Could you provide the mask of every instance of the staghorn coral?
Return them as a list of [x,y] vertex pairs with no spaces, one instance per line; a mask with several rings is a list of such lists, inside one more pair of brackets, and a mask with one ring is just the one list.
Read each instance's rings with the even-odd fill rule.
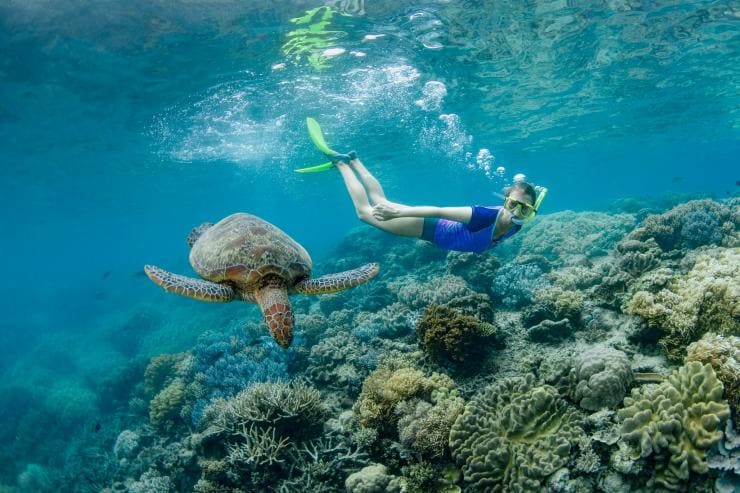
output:
[[630,363],[625,353],[608,347],[596,347],[577,355],[575,362],[575,366],[572,371],[572,379],[575,385],[574,394],[575,400],[582,409],[593,411],[617,406],[626,395],[627,389],[633,379]]
[[686,275],[675,278],[668,287],[655,294],[644,291],[635,292],[625,309],[629,314],[638,315],[646,320],[648,327],[660,329],[665,333],[660,342],[669,357],[674,360],[682,359],[687,345],[709,331],[727,335],[740,335],[740,248],[725,249],[716,247],[699,254],[692,268]]
[[663,251],[686,248],[694,248],[704,245],[710,245],[737,246],[740,239],[737,232],[740,225],[740,213],[737,206],[724,205],[709,199],[691,201],[679,205],[665,213],[648,217],[629,235],[630,239],[645,241],[653,238]]
[[704,364],[709,363],[724,386],[726,399],[734,412],[740,411],[740,337],[732,336],[724,336],[709,332],[704,335],[700,340],[689,345],[687,349],[686,361],[697,361]]
[[466,405],[464,412],[458,418],[451,429],[449,443],[452,455],[462,467],[463,478],[472,491],[483,492],[517,492],[542,491],[548,477],[568,462],[571,454],[571,444],[576,443],[583,432],[579,425],[576,411],[570,408],[552,386],[534,386],[535,379],[533,375],[503,379],[488,387]]
[[385,428],[396,425],[398,418],[394,411],[397,404],[405,400],[415,398],[431,399],[432,392],[436,390],[455,388],[455,383],[445,374],[434,373],[427,378],[419,369],[408,367],[395,368],[383,366],[373,372],[363,383],[360,395],[353,407],[354,412],[358,416],[362,426],[369,427]]
[[460,310],[439,305],[433,304],[426,307],[421,318],[417,324],[417,332],[421,348],[434,360],[438,362],[450,362],[460,365],[470,359],[482,356],[485,339],[493,335],[496,330],[492,324],[481,322],[475,317],[464,315]]
[[730,414],[728,403],[722,399],[723,387],[709,364],[690,362],[676,370],[661,384],[633,389],[631,396],[624,399],[624,407],[617,412],[622,422],[621,433],[623,440],[630,444],[634,458],[655,455],[655,470],[648,485],[671,491],[683,491],[691,472],[703,474],[708,470],[706,458],[707,451],[722,438],[721,427]]
[[327,411],[322,404],[319,392],[315,389],[302,383],[267,382],[254,384],[230,399],[215,399],[206,410],[204,417],[204,426],[214,425],[220,432],[230,434],[243,434],[255,424],[263,429],[275,429],[280,437],[303,438],[314,433],[321,427]]

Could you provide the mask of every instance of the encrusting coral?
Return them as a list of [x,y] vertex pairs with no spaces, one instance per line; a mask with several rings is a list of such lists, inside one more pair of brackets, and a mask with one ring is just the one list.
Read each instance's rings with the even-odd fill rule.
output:
[[655,455],[655,470],[648,486],[673,491],[684,491],[691,472],[702,474],[707,472],[707,451],[721,439],[723,422],[731,415],[727,401],[722,399],[723,387],[709,364],[703,365],[698,362],[689,362],[672,373],[665,382],[658,385],[640,387],[633,390],[632,395],[624,399],[624,407],[617,412],[622,421],[621,436],[632,447],[634,459]]
[[569,461],[571,448],[583,434],[576,411],[560,398],[556,389],[548,385],[536,386],[534,376],[505,378],[486,388],[467,405],[452,427],[449,438],[449,445],[453,456],[462,467],[463,478],[473,492],[516,492],[543,491],[547,478]]
[[724,336],[709,332],[705,334],[700,340],[689,345],[687,349],[686,361],[696,361],[710,364],[724,386],[725,396],[736,416],[740,408],[740,337],[732,336]]

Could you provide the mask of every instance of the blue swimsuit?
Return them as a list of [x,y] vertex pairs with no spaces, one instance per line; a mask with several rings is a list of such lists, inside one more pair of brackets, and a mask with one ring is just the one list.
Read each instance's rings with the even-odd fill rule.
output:
[[435,218],[425,218],[421,239],[430,241],[441,249],[468,252],[481,253],[495,246],[505,239],[513,235],[521,229],[521,225],[515,225],[499,239],[493,240],[498,215],[502,208],[501,206],[472,206],[472,213],[471,220],[466,224],[461,222]]

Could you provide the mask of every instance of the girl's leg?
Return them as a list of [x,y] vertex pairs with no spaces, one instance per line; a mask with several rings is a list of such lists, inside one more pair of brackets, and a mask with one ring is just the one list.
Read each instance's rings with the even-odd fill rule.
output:
[[360,181],[355,175],[348,165],[343,163],[337,163],[337,167],[341,173],[348,191],[356,210],[359,219],[366,223],[384,231],[401,236],[420,237],[423,229],[423,218],[397,218],[386,221],[380,221],[374,218],[372,214],[372,207],[365,189]]
[[382,187],[378,181],[367,169],[359,159],[355,159],[349,162],[367,191],[367,194],[372,204],[388,202],[383,191]]

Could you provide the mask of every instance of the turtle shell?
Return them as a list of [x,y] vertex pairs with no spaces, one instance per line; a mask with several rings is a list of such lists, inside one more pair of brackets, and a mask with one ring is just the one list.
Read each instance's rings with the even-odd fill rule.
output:
[[276,276],[284,280],[289,291],[299,281],[309,277],[312,269],[312,261],[306,250],[279,228],[255,216],[244,213],[236,213],[223,219],[206,230],[192,246],[189,259],[195,271],[203,278],[215,282],[227,282],[244,293],[250,293],[261,287],[266,276]]

